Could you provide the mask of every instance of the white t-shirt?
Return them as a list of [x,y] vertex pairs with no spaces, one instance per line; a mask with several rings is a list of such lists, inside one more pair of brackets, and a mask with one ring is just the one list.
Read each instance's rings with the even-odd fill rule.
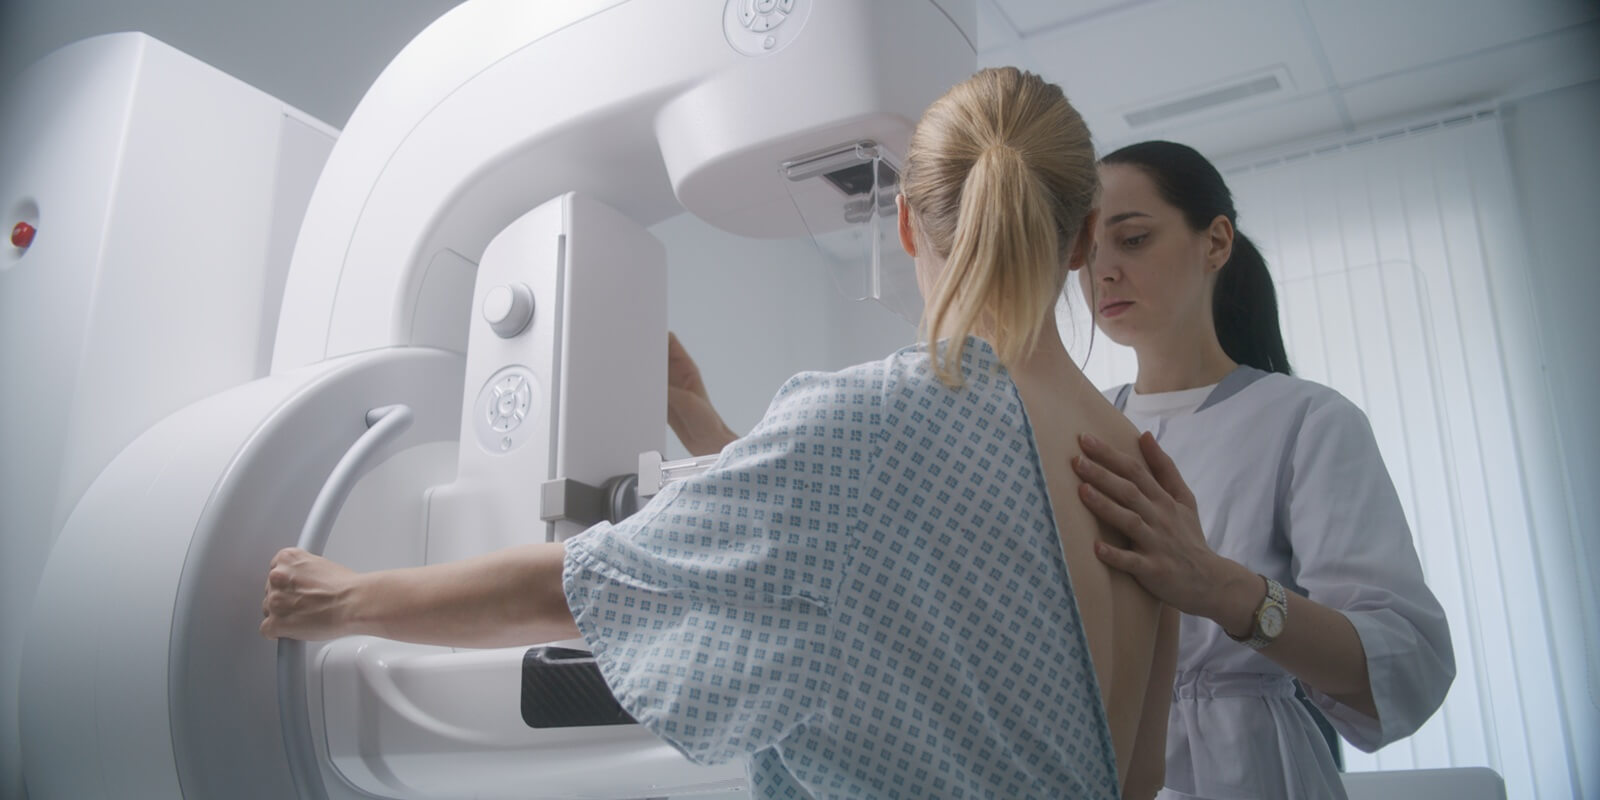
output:
[[1202,387],[1169,392],[1143,394],[1131,389],[1126,399],[1124,411],[1125,415],[1142,432],[1153,431],[1159,441],[1164,430],[1166,422],[1175,417],[1192,415],[1216,389],[1217,383]]

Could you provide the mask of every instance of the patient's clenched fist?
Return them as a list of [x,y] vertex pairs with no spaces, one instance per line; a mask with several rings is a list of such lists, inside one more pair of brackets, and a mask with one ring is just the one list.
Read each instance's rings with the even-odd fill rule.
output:
[[318,640],[335,638],[347,634],[352,617],[350,610],[353,592],[358,582],[359,574],[337,563],[297,548],[287,548],[278,552],[272,560],[266,580],[260,631],[264,637]]

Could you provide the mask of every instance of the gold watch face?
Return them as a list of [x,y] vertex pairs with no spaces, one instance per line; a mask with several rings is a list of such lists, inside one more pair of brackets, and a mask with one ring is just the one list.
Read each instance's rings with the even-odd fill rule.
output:
[[1269,639],[1274,639],[1282,633],[1285,621],[1285,616],[1283,610],[1275,605],[1262,610],[1259,620],[1259,625],[1262,635]]

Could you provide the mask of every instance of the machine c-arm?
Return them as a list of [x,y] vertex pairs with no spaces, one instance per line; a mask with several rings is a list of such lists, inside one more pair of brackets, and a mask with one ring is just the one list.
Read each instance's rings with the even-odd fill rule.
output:
[[[589,195],[643,227],[685,210],[731,233],[762,238],[805,236],[808,216],[841,218],[846,199],[837,192],[806,194],[819,208],[798,208],[781,164],[867,139],[901,152],[922,107],[973,69],[971,0],[894,0],[830,3],[813,0],[709,0],[685,3],[597,1],[552,3],[478,0],[452,10],[405,48],[378,79],[338,140],[309,207],[291,267],[273,363],[275,372],[360,350],[404,344],[461,348],[463,306],[438,302],[452,280],[430,274],[441,251],[477,264],[491,238],[529,209],[568,191]],[[758,34],[740,24],[742,8],[775,8],[752,27],[773,26]],[[754,39],[756,54],[740,51]]]

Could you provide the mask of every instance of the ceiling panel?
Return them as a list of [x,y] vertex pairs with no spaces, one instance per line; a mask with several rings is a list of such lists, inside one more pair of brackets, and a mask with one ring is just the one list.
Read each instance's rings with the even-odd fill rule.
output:
[[1091,130],[1096,131],[1096,147],[1103,153],[1132,142],[1153,139],[1168,139],[1190,145],[1214,160],[1220,160],[1279,144],[1320,135],[1341,128],[1341,115],[1328,92],[1298,97],[1286,102],[1221,115],[1182,125],[1142,129],[1135,133],[1122,128],[1120,135],[1108,133],[1117,129],[1111,125],[1096,126],[1094,120],[1090,120]]
[[1024,36],[1033,35],[1065,22],[1093,17],[1127,7],[1140,5],[1151,0],[992,0],[1019,34]]
[[1349,111],[1357,125],[1473,103],[1486,103],[1543,92],[1600,78],[1600,21],[1463,59],[1366,82],[1343,93]]
[[[1096,125],[1097,136],[1121,140],[1143,133],[1129,128],[1122,115],[1131,110],[1179,98],[1235,80],[1274,70],[1286,75],[1288,86],[1270,100],[1279,103],[1303,94],[1321,94],[1326,86],[1295,4],[1270,0],[1209,0],[1203,4],[1183,0],[1160,0],[1081,24],[1068,25],[1044,36],[1028,37],[1015,49],[983,54],[983,64],[1021,63],[1062,85],[1076,106]],[[1175,125],[1233,113],[1226,106],[1170,121]],[[1245,101],[1240,108],[1261,104]]]
[[1403,0],[1303,0],[1317,34],[1321,39],[1336,82],[1345,86],[1534,37],[1600,18],[1600,4],[1591,0]]

